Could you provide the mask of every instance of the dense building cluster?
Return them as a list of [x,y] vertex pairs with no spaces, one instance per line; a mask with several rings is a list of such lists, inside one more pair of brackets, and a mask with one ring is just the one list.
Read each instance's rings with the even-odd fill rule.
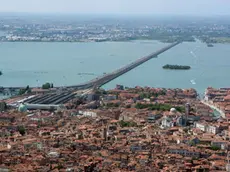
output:
[[[98,90],[88,95],[88,97],[82,100],[73,100],[65,105],[66,109],[61,109],[54,111],[32,110],[28,111],[25,106],[20,106],[19,109],[6,109],[0,115],[0,170],[23,171],[84,171],[88,172],[93,171],[169,171],[225,171],[228,166],[229,135],[230,132],[229,123],[224,117],[216,118],[215,113],[209,106],[197,100],[197,92],[193,89],[180,89],[144,88],[140,87],[124,89],[120,86],[115,89],[108,91]],[[209,94],[214,92],[209,88]]]
[[[99,42],[104,41],[117,41],[140,40],[159,40],[165,42],[172,42],[180,40],[189,41],[195,41],[194,36],[199,39],[207,43],[223,43],[230,42],[229,35],[229,23],[228,19],[221,18],[217,22],[215,18],[208,20],[205,18],[204,20],[190,19],[187,18],[176,20],[172,22],[171,18],[158,19],[140,18],[133,18],[131,17],[126,19],[116,18],[111,18],[108,20],[107,18],[93,19],[87,18],[86,16],[69,16],[65,18],[58,18],[52,17],[52,20],[44,19],[39,16],[38,18],[31,20],[32,19],[21,15],[21,17],[2,17],[0,20],[0,31],[5,32],[2,36],[0,32],[0,41],[18,41],[49,42],[84,42],[95,41]],[[81,20],[82,17],[86,20]]]

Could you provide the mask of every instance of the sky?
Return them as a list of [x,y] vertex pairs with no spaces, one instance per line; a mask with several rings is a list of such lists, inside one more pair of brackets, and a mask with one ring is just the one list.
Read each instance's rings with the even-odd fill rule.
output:
[[230,0],[0,0],[0,12],[18,12],[41,13],[67,13],[86,14],[122,14],[147,15],[151,14],[176,15],[203,15],[207,16],[212,15],[230,15]]

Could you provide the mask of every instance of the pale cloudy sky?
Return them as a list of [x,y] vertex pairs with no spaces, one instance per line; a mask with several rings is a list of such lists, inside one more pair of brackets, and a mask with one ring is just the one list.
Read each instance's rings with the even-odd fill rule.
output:
[[0,12],[23,12],[56,13],[81,13],[112,14],[169,14],[202,15],[230,15],[230,0],[0,0]]

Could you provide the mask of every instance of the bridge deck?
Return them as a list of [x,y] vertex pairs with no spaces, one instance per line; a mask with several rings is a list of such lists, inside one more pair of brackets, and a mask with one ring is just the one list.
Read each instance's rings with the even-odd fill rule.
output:
[[[111,81],[120,76],[135,68],[149,60],[159,55],[168,50],[181,43],[182,42],[178,42],[171,44],[155,52],[150,54],[147,56],[140,58],[133,62],[111,73],[106,74],[102,76],[89,81],[85,83],[79,85],[71,86],[66,87],[66,88],[71,89],[75,89],[79,90],[84,89],[82,90],[87,89],[95,87],[100,87]],[[19,89],[22,87],[0,87],[0,91],[6,89],[14,90],[15,89]],[[58,88],[62,88],[60,87],[55,87]]]
[[80,85],[72,86],[68,87],[71,88],[82,89],[86,89],[94,87],[100,87],[111,81],[120,76],[135,68],[153,58],[156,57],[166,51],[181,43],[182,42],[177,42],[172,44],[171,44],[157,51],[139,59],[113,72],[102,76],[87,82]]

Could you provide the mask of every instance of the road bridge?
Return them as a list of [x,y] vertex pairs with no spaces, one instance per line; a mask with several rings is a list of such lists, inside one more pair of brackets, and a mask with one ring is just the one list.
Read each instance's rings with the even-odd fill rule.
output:
[[[155,52],[141,58],[140,58],[133,62],[119,69],[112,72],[99,77],[84,83],[78,85],[68,86],[64,88],[79,90],[83,90],[91,88],[95,87],[93,86],[100,87],[109,82],[120,76],[137,67],[151,59],[154,58],[177,45],[181,43],[182,42],[175,42]],[[12,91],[20,89],[24,87],[0,87],[0,92],[5,90],[9,90]],[[63,88],[61,87],[54,87],[57,88]],[[33,88],[32,86],[31,88]]]
[[[62,104],[67,102],[75,97],[75,95],[79,95],[80,94],[82,96],[86,95],[91,92],[94,88],[98,88],[113,80],[122,75],[137,67],[153,58],[155,58],[159,55],[179,44],[182,42],[177,42],[172,44],[171,44],[155,52],[141,58],[140,58],[133,62],[121,68],[110,73],[104,75],[100,77],[94,79],[82,84],[74,86],[71,86],[65,87],[66,91],[59,93],[54,93],[37,96],[34,97],[25,101],[25,103],[34,104]],[[15,89],[19,89],[20,87],[19,88],[15,87],[13,88]]]
[[159,55],[172,48],[177,45],[181,43],[182,42],[175,42],[155,52],[141,58],[119,69],[114,71],[114,72],[106,74],[100,77],[94,79],[85,83],[79,85],[73,86],[68,87],[68,88],[83,89],[87,89],[95,87],[100,87],[111,81],[124,74],[137,67],[153,58],[155,58]]

